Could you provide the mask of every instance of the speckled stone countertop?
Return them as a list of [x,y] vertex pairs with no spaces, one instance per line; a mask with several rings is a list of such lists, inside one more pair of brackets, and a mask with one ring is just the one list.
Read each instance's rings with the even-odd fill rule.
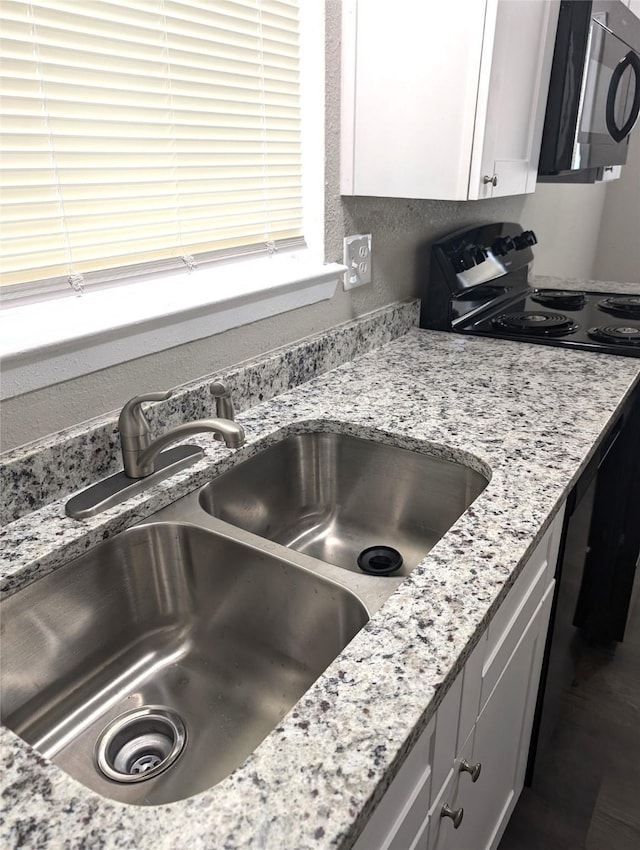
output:
[[532,276],[530,279],[530,285],[538,288],[570,289],[574,289],[596,292],[603,292],[621,295],[635,295],[640,294],[640,282],[620,282],[602,281],[591,279],[582,279],[574,278],[570,279],[548,276]]
[[49,848],[207,848],[211,850],[349,848],[489,620],[586,463],[615,412],[640,378],[640,359],[413,329],[403,336],[250,409],[238,417],[247,430],[247,444],[235,454],[203,435],[206,457],[196,465],[127,504],[81,524],[64,517],[64,498],[10,524],[5,539],[12,553],[4,574],[11,590],[145,516],[286,433],[316,430],[319,426],[462,460],[492,474],[487,488],[246,762],[213,789],[181,802],[152,808],[121,805],[88,791],[3,728],[1,740],[4,764],[2,826],[3,846]]

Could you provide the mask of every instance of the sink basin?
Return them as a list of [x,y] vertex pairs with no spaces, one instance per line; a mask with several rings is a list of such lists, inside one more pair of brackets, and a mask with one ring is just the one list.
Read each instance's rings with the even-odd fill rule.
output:
[[131,528],[2,602],[2,709],[3,723],[85,785],[109,798],[141,805],[166,803],[192,795],[218,783],[248,756],[368,620],[367,610],[356,596],[343,587],[277,557],[205,529],[178,523],[152,523]]
[[208,513],[240,528],[348,570],[361,571],[358,560],[364,550],[381,551],[395,550],[402,557],[402,566],[393,570],[398,559],[390,555],[389,570],[394,575],[407,575],[464,512],[489,482],[483,475],[461,464],[389,445],[335,433],[310,433],[291,436],[225,472],[201,490],[199,503]]

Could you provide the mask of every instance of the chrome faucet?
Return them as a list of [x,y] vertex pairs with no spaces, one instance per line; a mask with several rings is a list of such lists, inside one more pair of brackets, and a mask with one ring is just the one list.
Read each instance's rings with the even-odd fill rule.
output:
[[[179,425],[152,441],[150,427],[141,406],[142,402],[160,402],[172,396],[172,390],[164,393],[151,393],[134,397],[125,404],[120,414],[118,423],[125,475],[133,480],[150,476],[155,470],[155,460],[159,453],[170,444],[190,435],[203,432],[212,432],[220,437],[228,448],[237,448],[243,445],[245,437],[244,428],[230,418],[218,418],[199,420]],[[228,395],[231,413],[233,415],[232,401]]]

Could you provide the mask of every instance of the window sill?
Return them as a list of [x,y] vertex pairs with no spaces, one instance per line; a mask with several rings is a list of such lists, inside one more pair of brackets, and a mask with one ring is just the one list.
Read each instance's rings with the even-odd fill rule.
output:
[[261,319],[331,298],[346,267],[336,263],[324,264],[299,254],[256,259],[175,274],[155,280],[119,285],[107,290],[90,291],[79,297],[73,296],[1,310],[0,315],[0,355],[2,359],[1,398],[10,398],[140,357],[222,332]]

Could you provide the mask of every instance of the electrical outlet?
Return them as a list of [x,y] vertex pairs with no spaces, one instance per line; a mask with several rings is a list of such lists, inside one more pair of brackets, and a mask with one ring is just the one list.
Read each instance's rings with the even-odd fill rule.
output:
[[344,238],[344,264],[348,269],[344,274],[344,289],[348,290],[371,282],[372,276],[372,237],[370,233],[365,235],[354,235]]

